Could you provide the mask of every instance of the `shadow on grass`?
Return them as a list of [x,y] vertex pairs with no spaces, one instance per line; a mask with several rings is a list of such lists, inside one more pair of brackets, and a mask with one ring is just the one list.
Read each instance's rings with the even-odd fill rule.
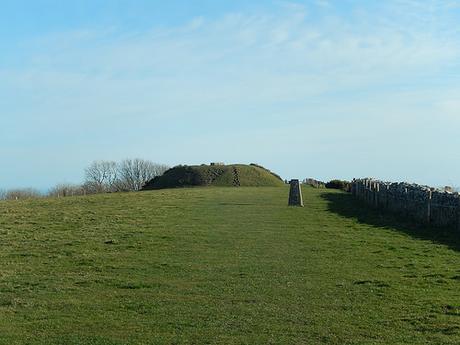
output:
[[446,228],[436,228],[428,226],[419,225],[400,216],[378,210],[357,199],[351,194],[347,193],[325,192],[320,196],[328,202],[328,209],[332,212],[344,217],[356,219],[361,223],[386,228],[407,234],[414,238],[431,241],[435,243],[446,245],[453,250],[460,251],[460,235],[456,229]]

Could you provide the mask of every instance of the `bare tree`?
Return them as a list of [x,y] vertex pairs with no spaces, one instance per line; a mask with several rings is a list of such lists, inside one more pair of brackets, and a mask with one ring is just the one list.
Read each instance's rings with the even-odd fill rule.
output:
[[42,197],[42,195],[39,191],[32,188],[24,188],[20,189],[17,189],[7,190],[5,194],[4,193],[4,198],[7,200],[14,200],[27,199],[38,198]]
[[87,193],[82,185],[66,184],[59,184],[49,190],[48,195],[48,196],[55,197],[65,197],[83,195]]
[[163,174],[169,167],[141,159],[137,158],[135,159],[126,159],[119,163],[108,161],[94,161],[89,167],[85,169],[85,181],[82,186],[84,193],[89,194],[108,192],[125,191],[138,191],[149,181],[155,177]]
[[117,163],[110,161],[94,161],[90,166],[85,169],[85,181],[84,186],[85,190],[89,193],[94,193],[111,192],[116,190],[115,184],[117,180]]
[[151,162],[150,161],[137,158],[135,159],[126,159],[118,164],[118,179],[116,184],[118,188],[117,189],[121,191],[138,191],[149,181],[155,177],[163,174],[168,168],[167,166]]

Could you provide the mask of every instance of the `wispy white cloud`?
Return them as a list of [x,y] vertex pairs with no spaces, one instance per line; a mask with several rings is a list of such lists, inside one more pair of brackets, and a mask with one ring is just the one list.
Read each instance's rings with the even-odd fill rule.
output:
[[[397,144],[409,137],[398,125],[419,129],[409,135],[413,142],[420,142],[430,126],[440,128],[447,123],[460,125],[459,106],[460,91],[454,78],[445,77],[459,72],[460,40],[452,16],[445,12],[457,6],[457,1],[423,1],[395,0],[371,8],[359,6],[352,7],[347,15],[340,11],[336,2],[312,1],[308,5],[284,2],[273,11],[231,13],[218,18],[197,17],[180,26],[138,32],[112,27],[101,31],[83,30],[47,36],[29,44],[32,53],[14,69],[0,69],[0,91],[4,96],[0,102],[18,121],[8,120],[9,127],[21,128],[23,120],[30,125],[21,131],[25,137],[43,138],[42,145],[53,144],[46,137],[62,138],[62,146],[83,151],[89,160],[105,155],[112,146],[119,155],[133,154],[140,155],[174,137],[204,145],[218,137],[230,138],[238,133],[241,145],[249,144],[256,138],[264,142],[267,152],[290,151],[291,144],[299,148],[299,153],[333,151],[344,146],[357,150],[363,141],[382,155],[396,146],[375,142],[374,129],[394,131]],[[170,146],[184,154],[157,153],[162,157],[180,162],[186,157],[194,157],[192,150],[179,144]],[[234,151],[224,141],[209,148],[208,155],[231,156]],[[295,132],[296,143],[285,139]],[[264,156],[256,150],[245,155]],[[154,128],[155,135],[149,135],[148,128]],[[264,159],[274,164],[268,153]],[[104,140],[107,145],[94,145]]]

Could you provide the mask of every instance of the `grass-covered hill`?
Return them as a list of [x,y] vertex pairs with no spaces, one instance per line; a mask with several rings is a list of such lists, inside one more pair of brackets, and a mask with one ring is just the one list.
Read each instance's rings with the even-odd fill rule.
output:
[[350,195],[339,191],[303,188],[305,208],[287,208],[288,190],[288,186],[261,188],[194,188],[158,190],[139,193],[113,194],[69,198],[0,202],[0,345],[39,345],[209,344],[451,344],[460,344],[460,246],[436,232],[436,236],[367,209]]
[[261,166],[253,164],[249,165],[237,164],[232,165],[208,165],[186,166],[177,166],[170,169],[161,176],[159,176],[148,182],[143,189],[147,190],[182,187],[199,186],[272,186],[281,186],[284,184],[281,178],[267,169]]

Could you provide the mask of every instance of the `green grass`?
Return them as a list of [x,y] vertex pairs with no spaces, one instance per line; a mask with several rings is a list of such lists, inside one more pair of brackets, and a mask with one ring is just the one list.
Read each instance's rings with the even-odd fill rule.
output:
[[[217,186],[221,187],[226,186],[232,186],[234,177],[233,171],[233,167],[235,167],[238,173],[239,181],[241,186],[246,187],[279,187],[284,185],[284,182],[265,169],[257,166],[253,166],[240,164],[231,165],[225,166],[223,174],[218,177],[212,184],[213,186]],[[199,170],[203,168],[206,169],[206,167],[195,167]]]
[[460,253],[457,241],[426,230],[422,231],[364,208],[349,195],[339,192],[304,188],[305,208],[287,208],[288,189],[283,187],[270,188],[203,188],[164,190],[138,193],[0,203],[0,344],[341,344],[460,344]]

